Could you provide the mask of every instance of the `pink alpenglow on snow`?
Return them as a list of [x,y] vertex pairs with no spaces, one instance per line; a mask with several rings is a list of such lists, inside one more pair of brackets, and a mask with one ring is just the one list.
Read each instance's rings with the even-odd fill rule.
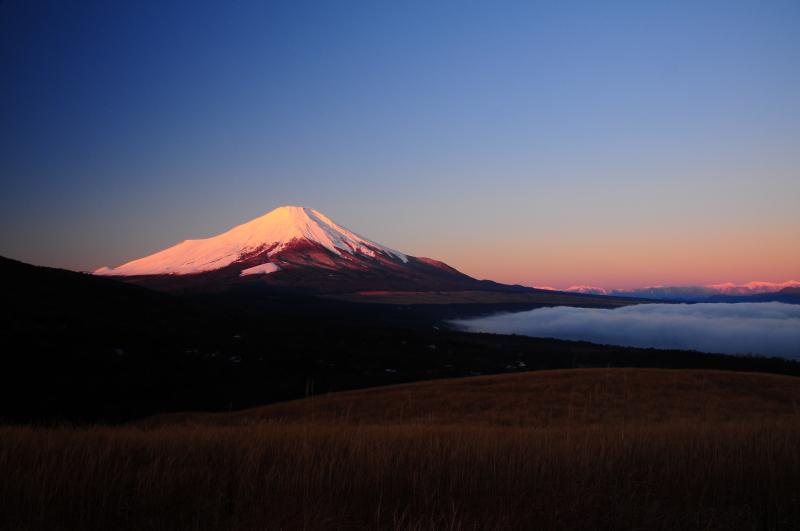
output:
[[717,290],[726,295],[745,295],[776,292],[788,287],[800,287],[800,282],[792,280],[784,283],[775,283],[755,281],[740,285],[731,283],[703,286],[706,288]]
[[605,295],[612,294],[613,292],[604,288],[597,287],[591,286],[573,286],[565,289],[561,289],[548,286],[536,286],[533,288],[538,289],[554,291],[562,291],[567,292],[588,294],[601,295]]
[[572,286],[563,291],[577,293],[599,295],[608,295],[612,292],[604,288],[591,286],[579,285],[581,286]]
[[[781,283],[775,283],[755,281],[739,285],[731,283],[699,286],[651,286],[633,289],[609,289],[591,286],[574,286],[561,290],[566,292],[599,295],[611,295],[656,298],[682,298],[686,299],[703,298],[718,295],[745,296],[750,295],[774,293],[786,288],[800,287],[800,282],[793,280]],[[557,290],[558,289],[547,286],[537,286],[537,289]]]
[[[219,269],[241,260],[253,253],[267,252],[270,257],[295,242],[308,241],[317,244],[346,259],[356,253],[374,258],[377,254],[390,255],[408,263],[406,255],[362,237],[333,222],[322,214],[310,208],[285,206],[212,238],[196,240],[186,240],[168,249],[114,268],[104,267],[93,272],[97,275],[126,276],[200,273]],[[245,271],[261,268],[265,269],[243,274],[267,274],[278,270],[263,264]]]

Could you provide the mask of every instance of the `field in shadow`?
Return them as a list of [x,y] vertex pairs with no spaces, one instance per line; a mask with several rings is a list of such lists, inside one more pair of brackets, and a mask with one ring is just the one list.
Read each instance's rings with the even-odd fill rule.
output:
[[544,372],[421,383],[322,396],[230,414],[171,416],[119,427],[0,427],[0,527],[11,529],[214,529],[261,530],[384,529],[388,530],[443,529],[796,529],[800,521],[800,422],[797,411],[800,379],[782,376],[702,371],[598,369]]
[[386,387],[327,394],[230,413],[179,413],[154,416],[136,424],[145,428],[169,424],[239,425],[263,421],[278,421],[283,423],[416,424],[540,427],[585,425],[590,424],[660,423],[678,419],[708,422],[738,422],[764,419],[788,421],[798,420],[800,397],[800,378],[774,375],[723,371],[607,368],[546,371],[411,383]]

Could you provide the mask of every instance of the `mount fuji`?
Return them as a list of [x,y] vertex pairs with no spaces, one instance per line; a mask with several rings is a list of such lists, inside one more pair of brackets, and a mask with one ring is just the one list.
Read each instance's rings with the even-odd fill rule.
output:
[[411,291],[503,290],[516,288],[472,278],[437,260],[410,256],[363,237],[337,224],[316,210],[304,207],[285,206],[212,238],[186,241],[154,254],[113,268],[104,267],[94,271],[95,275],[121,277],[126,281],[163,289],[211,284],[256,284],[330,291],[392,290]]

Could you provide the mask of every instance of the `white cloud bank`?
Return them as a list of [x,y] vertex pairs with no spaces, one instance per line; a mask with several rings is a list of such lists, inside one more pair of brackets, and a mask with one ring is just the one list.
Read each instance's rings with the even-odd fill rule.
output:
[[530,311],[452,322],[469,331],[513,334],[574,340],[584,340],[598,343],[642,347],[689,349],[708,352],[718,352],[730,354],[749,353],[800,359],[800,305],[772,302],[758,303],[643,304],[610,310],[567,307],[540,308]]

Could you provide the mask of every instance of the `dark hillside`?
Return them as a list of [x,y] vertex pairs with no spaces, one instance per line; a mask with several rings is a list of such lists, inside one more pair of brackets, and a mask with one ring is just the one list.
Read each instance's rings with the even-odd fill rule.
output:
[[238,410],[322,393],[426,380],[549,369],[589,367],[639,367],[704,368],[800,375],[800,363],[776,358],[738,357],[693,352],[627,348],[529,337],[463,333],[445,329],[440,320],[469,314],[531,308],[514,304],[429,304],[401,306],[357,303],[261,289],[176,296],[81,273],[33,266],[0,258],[0,404],[0,417],[11,422],[66,420],[121,422],[167,412]]

